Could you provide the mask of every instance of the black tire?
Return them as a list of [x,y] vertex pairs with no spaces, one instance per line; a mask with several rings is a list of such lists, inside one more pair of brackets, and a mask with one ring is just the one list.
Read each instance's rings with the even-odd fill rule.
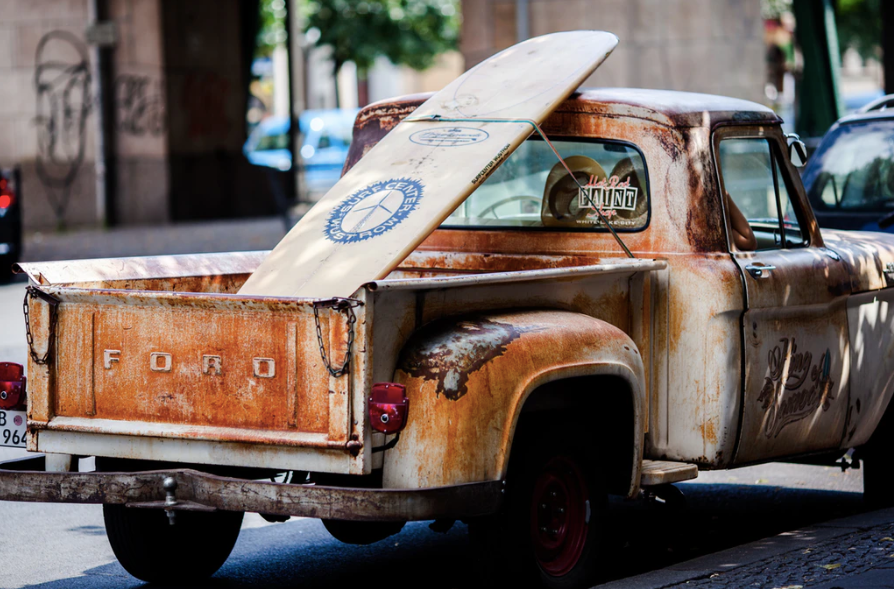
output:
[[894,503],[894,462],[876,454],[870,458],[865,458],[863,462],[863,481],[864,487],[863,498],[865,503],[871,507],[876,508],[891,507]]
[[554,589],[572,589],[589,587],[598,581],[603,564],[607,496],[604,483],[591,457],[581,450],[588,445],[575,443],[567,431],[562,434],[548,434],[514,444],[507,482],[507,495],[503,510],[498,515],[469,522],[470,536],[486,585],[503,584],[509,580],[516,585]]
[[864,502],[871,507],[876,508],[891,507],[894,503],[894,442],[889,421],[886,414],[870,441],[861,451],[864,490],[863,495]]
[[176,525],[170,526],[166,512],[158,509],[138,509],[106,504],[103,509],[106,532],[113,551],[121,565],[132,575],[141,580],[153,583],[166,582],[195,582],[213,575],[227,560],[237,540],[244,514],[240,512],[176,512]]
[[878,508],[894,506],[894,404],[890,404],[867,444],[857,450],[862,463],[864,492],[863,496],[864,502],[871,507]]

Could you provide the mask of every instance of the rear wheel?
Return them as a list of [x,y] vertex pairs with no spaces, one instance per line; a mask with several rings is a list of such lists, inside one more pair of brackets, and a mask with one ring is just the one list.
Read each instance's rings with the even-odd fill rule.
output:
[[177,511],[175,525],[170,525],[166,512],[158,509],[138,509],[108,504],[103,506],[104,521],[109,542],[119,562],[132,576],[147,582],[197,581],[213,575],[223,564],[231,553],[239,533],[243,517],[243,512],[195,512]]
[[579,463],[569,456],[560,454],[551,458],[535,476],[530,505],[530,533],[535,561],[542,572],[548,577],[564,577],[581,564],[588,541],[590,513],[590,486]]
[[526,586],[557,588],[589,587],[596,581],[603,549],[602,539],[607,498],[603,483],[593,465],[573,443],[540,445],[529,444],[520,452],[513,448],[513,461],[510,467],[506,503],[502,512],[489,518],[470,522],[470,532],[486,576],[496,580],[509,578]]

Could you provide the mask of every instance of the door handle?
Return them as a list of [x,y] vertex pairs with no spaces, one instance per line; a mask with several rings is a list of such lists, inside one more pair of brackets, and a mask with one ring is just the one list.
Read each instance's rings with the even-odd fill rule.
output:
[[747,265],[745,268],[753,278],[760,278],[764,277],[764,272],[768,273],[776,269],[776,267],[771,265]]

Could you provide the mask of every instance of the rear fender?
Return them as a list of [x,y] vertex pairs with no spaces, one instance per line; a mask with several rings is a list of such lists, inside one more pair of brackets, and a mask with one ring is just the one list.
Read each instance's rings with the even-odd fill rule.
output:
[[[619,444],[632,445],[632,478],[628,493],[633,495],[638,489],[644,430],[644,375],[642,359],[633,341],[617,327],[586,315],[565,311],[545,310],[507,313],[493,313],[447,318],[428,324],[410,338],[400,356],[394,380],[406,386],[410,402],[409,421],[398,444],[386,453],[384,464],[384,484],[386,488],[424,488],[505,478],[510,450],[520,414],[527,398],[543,384],[563,379],[588,376],[610,376],[622,379],[628,386],[633,406],[633,440],[618,440]],[[586,395],[612,394],[595,387],[578,391]]]

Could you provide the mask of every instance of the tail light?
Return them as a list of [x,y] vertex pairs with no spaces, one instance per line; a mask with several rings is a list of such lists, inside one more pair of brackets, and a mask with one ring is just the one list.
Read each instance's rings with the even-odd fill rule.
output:
[[23,366],[18,364],[5,362],[0,362],[0,409],[9,410],[24,408],[26,400],[26,382]]
[[387,434],[399,433],[405,426],[408,418],[409,400],[406,395],[406,389],[404,385],[393,383],[377,383],[372,386],[372,391],[369,401],[369,413],[371,426],[373,430]]
[[0,177],[0,217],[15,203],[15,197],[14,193],[9,186],[8,181],[4,178]]

